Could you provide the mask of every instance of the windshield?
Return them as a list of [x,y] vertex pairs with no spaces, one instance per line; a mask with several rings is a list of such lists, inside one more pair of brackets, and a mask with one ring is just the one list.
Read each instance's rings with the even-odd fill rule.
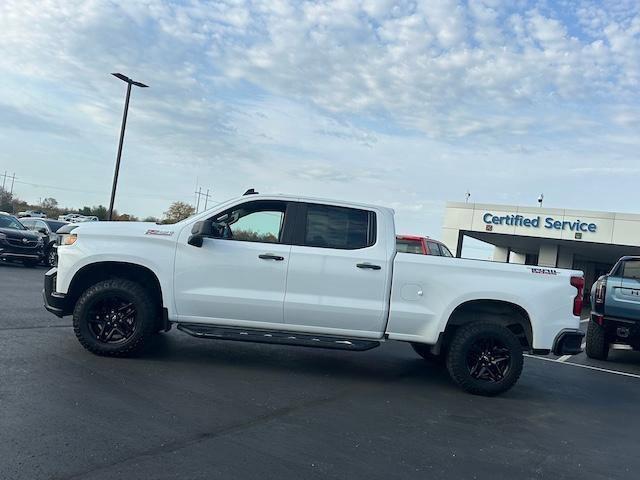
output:
[[67,224],[66,222],[52,221],[46,221],[46,222],[51,230],[51,231],[56,232],[58,229]]
[[11,216],[0,215],[0,228],[5,228],[21,230],[26,230],[26,228],[15,218]]
[[423,254],[422,245],[421,241],[419,240],[397,239],[396,244],[396,248],[398,252],[406,253]]

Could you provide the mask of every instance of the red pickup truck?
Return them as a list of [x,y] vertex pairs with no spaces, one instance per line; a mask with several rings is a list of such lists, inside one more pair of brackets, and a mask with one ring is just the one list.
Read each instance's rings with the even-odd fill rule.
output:
[[441,242],[426,237],[409,235],[396,235],[396,248],[398,252],[450,257],[453,256],[449,249]]

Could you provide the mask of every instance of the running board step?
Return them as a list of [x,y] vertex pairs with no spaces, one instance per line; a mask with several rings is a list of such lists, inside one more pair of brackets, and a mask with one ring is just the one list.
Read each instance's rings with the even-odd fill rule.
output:
[[189,324],[181,323],[177,325],[177,329],[195,337],[223,340],[300,346],[355,351],[367,351],[380,345],[378,341],[307,334],[280,331],[247,329],[235,327],[217,326],[198,324]]

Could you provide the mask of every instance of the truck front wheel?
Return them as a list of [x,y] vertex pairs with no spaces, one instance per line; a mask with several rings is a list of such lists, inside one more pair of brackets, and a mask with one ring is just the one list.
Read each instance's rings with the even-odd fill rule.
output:
[[155,329],[156,315],[156,309],[151,296],[144,287],[137,283],[126,279],[110,279],[98,283],[88,288],[80,297],[76,304],[73,315],[73,321],[74,331],[81,344],[88,350],[95,354],[109,356],[126,356],[139,350]]
[[508,329],[499,325],[488,323],[471,323],[460,327],[456,330],[449,345],[446,360],[447,368],[451,377],[461,388],[470,393],[478,395],[491,396],[502,393],[510,389],[517,381],[522,371],[523,365],[523,353],[518,337]]
[[586,355],[590,358],[600,360],[607,360],[609,351],[609,345],[606,339],[605,328],[590,319],[588,327],[586,342]]

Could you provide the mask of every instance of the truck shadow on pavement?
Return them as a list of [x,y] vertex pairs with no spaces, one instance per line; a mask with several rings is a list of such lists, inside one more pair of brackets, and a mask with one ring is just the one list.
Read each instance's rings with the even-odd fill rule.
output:
[[396,380],[413,378],[439,385],[450,385],[451,382],[444,367],[417,357],[408,345],[396,344],[385,344],[375,349],[365,352],[353,352],[325,349],[238,342],[180,338],[178,333],[156,335],[140,355],[142,359],[172,364],[197,370],[207,369],[211,375],[221,372],[220,368],[229,369],[229,375],[236,374],[238,369],[257,373],[306,375],[380,384]]

